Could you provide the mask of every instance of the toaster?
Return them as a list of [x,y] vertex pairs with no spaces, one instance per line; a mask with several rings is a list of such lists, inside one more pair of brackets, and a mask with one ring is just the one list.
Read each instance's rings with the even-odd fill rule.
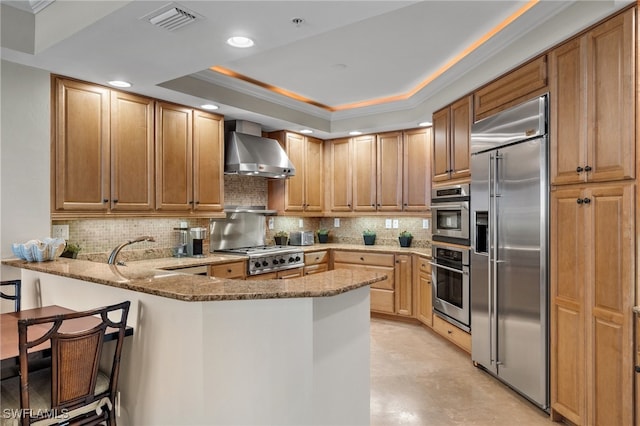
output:
[[314,245],[314,231],[291,231],[289,234],[289,245],[300,246]]

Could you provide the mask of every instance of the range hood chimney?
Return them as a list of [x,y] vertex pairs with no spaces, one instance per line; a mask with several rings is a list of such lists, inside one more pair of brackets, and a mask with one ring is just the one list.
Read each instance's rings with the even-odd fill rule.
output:
[[236,174],[274,178],[287,178],[295,175],[295,167],[291,162],[284,150],[276,140],[262,137],[260,125],[247,121],[237,120],[225,122],[225,174]]

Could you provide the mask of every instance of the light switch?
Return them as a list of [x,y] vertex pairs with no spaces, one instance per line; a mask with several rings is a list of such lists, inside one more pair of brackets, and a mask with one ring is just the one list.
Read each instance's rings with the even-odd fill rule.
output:
[[385,228],[387,229],[391,229],[392,227],[392,220],[390,219],[386,219],[385,222]]
[[303,226],[303,219],[299,219],[298,227],[301,228],[303,228],[304,224]]
[[268,228],[272,230],[273,228],[274,230],[274,218],[272,217],[271,216],[268,220]]
[[340,226],[340,218],[334,218],[334,226],[335,228],[339,228]]
[[422,221],[422,225],[423,229],[429,229],[429,219],[423,219]]
[[54,238],[58,238],[69,239],[69,225],[63,224],[65,225],[52,225],[52,233]]
[[399,228],[399,220],[397,219],[393,219],[393,228],[395,229]]

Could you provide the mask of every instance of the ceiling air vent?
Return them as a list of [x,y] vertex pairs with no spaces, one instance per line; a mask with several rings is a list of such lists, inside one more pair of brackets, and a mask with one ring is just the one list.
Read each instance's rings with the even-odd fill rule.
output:
[[175,3],[172,3],[154,11],[140,18],[148,21],[153,25],[169,31],[173,31],[202,18],[202,16],[186,8]]

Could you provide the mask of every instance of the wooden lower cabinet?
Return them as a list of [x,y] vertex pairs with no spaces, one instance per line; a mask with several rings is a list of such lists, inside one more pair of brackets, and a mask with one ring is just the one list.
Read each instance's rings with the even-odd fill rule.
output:
[[551,308],[551,415],[553,420],[567,420],[575,424],[596,425],[633,425],[634,366],[633,329],[634,278],[635,268],[634,250],[635,222],[634,182],[588,185],[553,190],[551,198],[550,290]]
[[362,270],[383,273],[387,275],[387,279],[371,285],[371,311],[392,314],[396,314],[396,298],[395,293],[396,289],[395,276],[395,257],[393,254],[379,253],[370,253],[351,251],[342,251],[338,250],[333,253],[334,269],[343,269]]
[[298,268],[290,269],[285,270],[255,275],[245,277],[248,280],[257,280],[280,279],[285,279],[298,278],[303,276],[303,268],[302,267]]
[[396,287],[394,297],[395,295],[395,314],[403,316],[410,317],[413,315],[412,288],[412,259],[410,255],[395,255],[395,261],[396,265],[395,270],[395,281]]
[[421,256],[414,256],[414,264],[413,268],[414,272],[414,293],[416,296],[416,318],[422,323],[430,327],[433,327],[433,315],[432,292],[431,266],[427,257]]

